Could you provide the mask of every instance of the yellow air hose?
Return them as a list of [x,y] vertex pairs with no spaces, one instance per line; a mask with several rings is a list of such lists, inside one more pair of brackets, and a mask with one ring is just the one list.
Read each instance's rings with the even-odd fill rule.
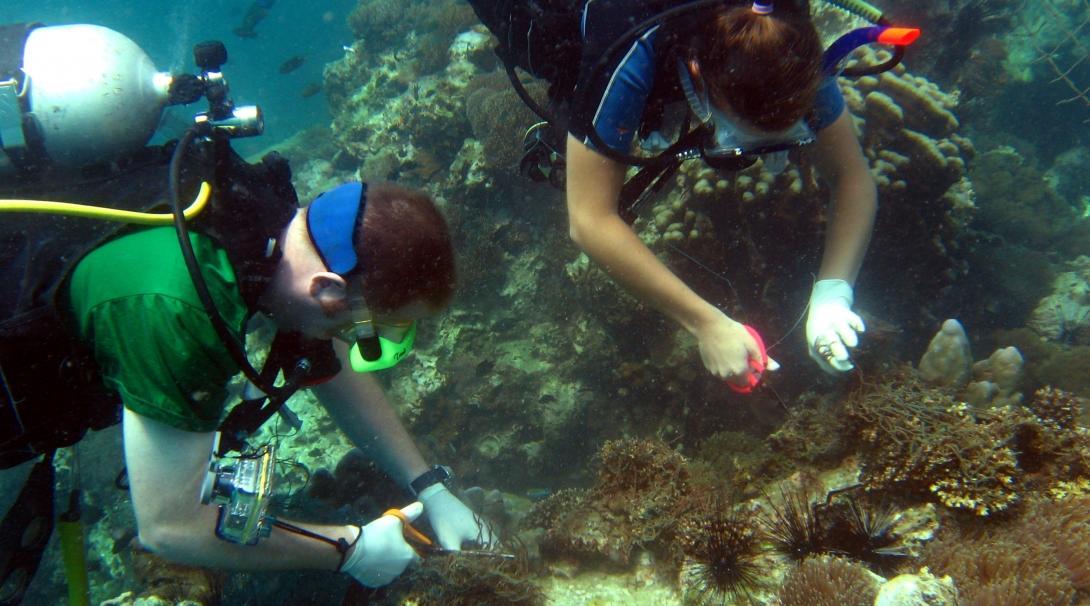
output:
[[[173,225],[173,213],[150,213],[130,211],[89,205],[49,201],[9,199],[1,199],[0,204],[0,212],[20,212],[54,214],[154,226],[163,225]],[[187,222],[199,214],[206,206],[211,196],[211,186],[206,182],[202,182],[196,198],[183,212]]]

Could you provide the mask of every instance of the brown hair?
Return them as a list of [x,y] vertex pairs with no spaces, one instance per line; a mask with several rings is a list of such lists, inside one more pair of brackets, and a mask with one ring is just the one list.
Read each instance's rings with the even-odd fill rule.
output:
[[735,113],[754,126],[767,130],[783,130],[794,124],[812,108],[821,80],[822,45],[816,30],[806,14],[780,10],[770,15],[758,15],[747,5],[720,12],[710,19],[705,20],[695,40],[694,50],[713,101],[726,102]]
[[453,250],[447,224],[432,200],[426,193],[386,183],[368,186],[366,207],[363,220],[356,234],[357,250],[363,270],[363,293],[368,306],[374,311],[388,312],[420,299],[434,310],[445,307],[452,297],[455,285],[455,271]]

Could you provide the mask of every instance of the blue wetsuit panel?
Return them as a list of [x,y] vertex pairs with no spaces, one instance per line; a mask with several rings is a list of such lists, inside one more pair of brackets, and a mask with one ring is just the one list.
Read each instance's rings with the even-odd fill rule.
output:
[[632,45],[613,74],[595,111],[592,121],[595,129],[606,144],[617,150],[628,150],[641,122],[645,105],[654,84],[655,70],[654,39],[657,26]]
[[806,118],[806,122],[815,133],[831,125],[843,112],[846,104],[838,84],[836,77],[826,77],[819,89],[812,109]]

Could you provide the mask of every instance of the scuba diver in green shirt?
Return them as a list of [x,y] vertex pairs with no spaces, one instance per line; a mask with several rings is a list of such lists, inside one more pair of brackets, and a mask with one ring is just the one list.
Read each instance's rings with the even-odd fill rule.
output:
[[[251,165],[232,152],[230,138],[261,133],[259,109],[233,105],[221,69],[227,53],[220,43],[203,43],[195,49],[200,75],[160,74],[134,42],[110,29],[87,25],[49,27],[19,24],[0,29],[0,199],[0,259],[0,469],[41,458],[32,475],[51,473],[53,452],[121,419],[127,473],[141,544],[167,559],[205,567],[240,569],[321,569],[342,571],[371,588],[389,583],[420,556],[404,538],[403,525],[424,514],[443,550],[495,543],[491,529],[448,489],[451,469],[425,461],[371,373],[400,363],[412,349],[418,320],[442,311],[452,296],[455,283],[453,251],[446,223],[427,194],[389,184],[343,183],[300,208],[286,162],[274,153]],[[273,415],[298,423],[284,402],[297,389],[309,387],[344,433],[405,489],[414,502],[366,524],[318,525],[277,519],[267,511],[273,466],[268,450],[250,450],[245,440]],[[210,105],[180,141],[157,147],[147,146],[164,105],[192,103],[205,97]],[[256,313],[267,316],[277,331],[261,371],[250,366],[243,344],[247,324]],[[0,546],[0,583],[32,575],[42,552],[4,544]],[[29,511],[51,511],[52,498],[23,493],[2,525]],[[226,414],[227,384],[240,369],[247,378],[246,396]],[[233,467],[209,455],[241,451]],[[102,218],[146,224],[121,227]]]
[[[226,394],[223,388],[236,368],[207,319],[187,274],[173,227],[146,229],[108,242],[86,255],[72,273],[69,294],[74,322],[83,340],[91,345],[106,383],[122,395],[125,461],[142,544],[169,559],[207,567],[343,569],[367,585],[385,584],[416,556],[402,537],[400,525],[385,517],[364,527],[299,525],[309,531],[356,546],[341,554],[320,542],[292,532],[274,532],[254,545],[229,545],[215,536],[219,508],[198,503]],[[411,349],[417,320],[437,313],[448,303],[454,287],[453,258],[445,223],[426,195],[391,185],[349,183],[327,192],[296,214],[282,235],[280,263],[256,306],[272,319],[278,330],[332,346],[332,351],[312,353],[311,364],[351,366],[369,371],[393,365]],[[353,443],[378,460],[394,479],[408,488],[431,471],[371,375],[344,369],[310,388]],[[412,489],[443,545],[453,549],[484,534],[472,513],[435,477],[431,483]],[[194,250],[217,306],[229,324],[240,328],[250,314],[227,254],[206,237],[194,233]],[[381,352],[374,361],[364,360],[359,341],[374,337]],[[422,512],[419,503],[405,509],[411,520]]]

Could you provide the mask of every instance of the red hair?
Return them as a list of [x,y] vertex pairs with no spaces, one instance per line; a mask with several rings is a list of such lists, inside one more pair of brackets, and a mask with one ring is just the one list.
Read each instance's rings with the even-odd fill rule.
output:
[[795,12],[777,11],[770,15],[755,14],[748,5],[726,10],[703,22],[694,50],[713,101],[724,102],[739,116],[756,127],[775,131],[787,129],[810,111],[814,103],[821,80],[822,47],[817,31],[807,16]]
[[368,186],[366,210],[356,236],[357,251],[363,270],[363,293],[368,306],[372,311],[389,312],[419,300],[436,310],[446,306],[452,298],[456,281],[453,249],[447,225],[431,198],[423,192],[386,183]]

